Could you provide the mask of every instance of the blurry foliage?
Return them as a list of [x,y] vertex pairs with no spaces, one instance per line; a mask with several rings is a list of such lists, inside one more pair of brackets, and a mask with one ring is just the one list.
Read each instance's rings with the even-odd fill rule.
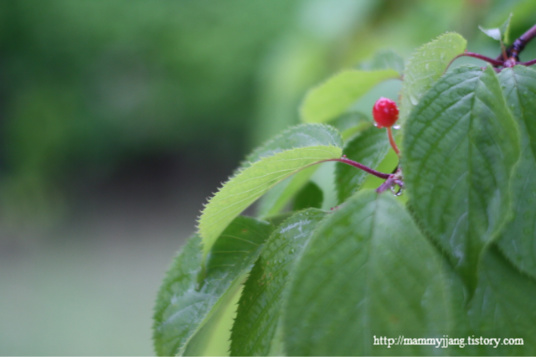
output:
[[[259,2],[253,6],[246,1],[217,2],[211,1],[152,2],[146,1],[51,1],[45,2],[20,1],[5,3],[2,46],[5,98],[9,105],[5,109],[6,160],[9,168],[18,168],[37,154],[31,152],[46,150],[49,163],[56,165],[90,160],[113,160],[118,155],[141,151],[180,148],[199,141],[206,145],[210,135],[199,135],[202,129],[219,129],[218,134],[235,131],[252,100],[246,88],[264,45],[281,30],[281,25],[288,21],[292,2],[277,1],[269,5]],[[21,141],[31,130],[42,139],[27,138]]]
[[407,0],[403,1],[351,0],[235,0],[127,1],[53,0],[45,1],[20,0],[0,2],[0,189],[3,224],[17,222],[44,213],[51,214],[50,207],[61,207],[62,187],[66,182],[90,180],[110,175],[120,163],[167,155],[178,157],[189,163],[202,159],[209,170],[212,165],[234,166],[245,151],[298,121],[297,107],[307,88],[339,69],[351,67],[382,49],[392,48],[404,55],[411,49],[448,30],[457,31],[470,41],[476,34],[483,44],[495,45],[478,32],[478,25],[492,26],[502,22],[509,12],[514,12],[511,35],[513,39],[533,23],[534,1],[463,0],[443,1]]
[[244,121],[251,115],[254,92],[250,91],[252,76],[268,42],[279,36],[292,16],[295,1],[250,2],[245,0],[220,2],[212,1],[43,1],[6,1],[0,4],[0,92],[2,187],[4,208],[16,216],[32,215],[28,206],[36,207],[40,196],[46,195],[44,204],[54,197],[49,190],[66,179],[106,176],[122,161],[145,157],[154,157],[169,152],[199,159],[201,148],[206,148],[213,160],[232,160],[241,150]]

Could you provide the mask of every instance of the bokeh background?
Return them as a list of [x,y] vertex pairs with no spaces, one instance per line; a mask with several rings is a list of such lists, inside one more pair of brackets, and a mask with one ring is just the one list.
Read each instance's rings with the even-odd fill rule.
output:
[[[536,22],[536,3],[532,0],[428,0],[93,0],[1,0],[0,5],[0,355],[152,355],[151,326],[153,304],[159,284],[176,251],[195,230],[195,220],[207,197],[229,176],[248,150],[299,120],[297,107],[307,88],[340,69],[352,67],[384,49],[393,49],[406,58],[416,47],[449,30],[459,32],[469,40],[468,49],[495,57],[499,51],[496,43],[478,31],[478,25],[497,27],[513,12],[512,40]],[[528,47],[524,59],[536,57],[536,51]]]

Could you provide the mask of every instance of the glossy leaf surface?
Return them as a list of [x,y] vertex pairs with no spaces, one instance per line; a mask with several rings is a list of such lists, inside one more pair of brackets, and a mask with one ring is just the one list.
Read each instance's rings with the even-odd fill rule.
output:
[[466,47],[466,41],[463,37],[456,33],[446,33],[417,49],[407,63],[404,73],[404,78],[402,88],[400,108],[400,123],[404,122],[412,109],[418,103],[420,99],[432,86],[446,70],[451,60],[464,51]]
[[285,339],[288,354],[294,355],[337,355],[434,354],[434,349],[429,346],[398,346],[389,348],[385,345],[374,344],[374,337],[399,335],[428,337],[444,335],[451,324],[450,301],[440,257],[430,243],[421,235],[402,205],[389,194],[380,195],[368,190],[357,194],[322,223],[317,230],[297,264],[284,313]]
[[232,355],[268,355],[272,347],[273,342],[280,320],[284,291],[288,281],[290,272],[293,264],[304,248],[318,223],[326,215],[322,210],[310,209],[295,214],[276,229],[267,242],[265,248],[256,263],[245,286],[239,305],[236,322],[233,328],[231,349]]
[[260,249],[264,241],[269,235],[273,227],[267,223],[244,217],[239,217],[222,233],[211,251],[207,262],[206,271],[203,271],[203,262],[201,240],[199,236],[192,237],[174,261],[166,276],[158,295],[154,318],[154,336],[155,348],[158,355],[172,355],[183,354],[187,348],[189,343],[202,329],[219,310],[228,308],[233,294],[242,282],[260,253]]
[[520,129],[522,151],[520,160],[515,167],[511,185],[513,197],[513,218],[503,230],[498,243],[504,254],[522,271],[536,278],[536,179],[536,123],[535,119],[536,107],[536,73],[534,69],[521,66],[517,66],[511,69],[504,69],[499,76],[504,93]]
[[425,95],[408,120],[404,130],[402,164],[410,207],[417,221],[426,233],[432,236],[446,252],[452,262],[463,275],[468,284],[474,285],[476,269],[481,252],[487,244],[497,238],[500,230],[511,215],[510,175],[519,157],[519,144],[518,129],[508,109],[497,77],[492,69],[462,68],[446,75]]

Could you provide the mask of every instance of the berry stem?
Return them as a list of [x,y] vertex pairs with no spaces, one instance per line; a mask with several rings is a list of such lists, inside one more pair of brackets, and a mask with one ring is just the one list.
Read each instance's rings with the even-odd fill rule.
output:
[[393,137],[392,128],[393,127],[387,127],[387,132],[390,144],[393,149],[397,155],[398,156],[400,156],[400,152],[395,141]]
[[383,173],[370,168],[358,162],[349,159],[344,156],[342,158],[336,159],[331,159],[323,160],[324,162],[331,161],[344,163],[353,166],[362,170],[377,177],[384,179],[390,178],[390,174]]

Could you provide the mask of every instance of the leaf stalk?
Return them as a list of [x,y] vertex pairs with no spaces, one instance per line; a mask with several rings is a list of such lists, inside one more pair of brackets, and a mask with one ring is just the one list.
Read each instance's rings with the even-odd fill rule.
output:
[[362,170],[377,177],[384,179],[390,178],[390,174],[380,172],[360,163],[349,159],[345,156],[344,156],[340,158],[339,158],[323,160],[323,162],[326,162],[331,161],[344,163],[353,166]]

